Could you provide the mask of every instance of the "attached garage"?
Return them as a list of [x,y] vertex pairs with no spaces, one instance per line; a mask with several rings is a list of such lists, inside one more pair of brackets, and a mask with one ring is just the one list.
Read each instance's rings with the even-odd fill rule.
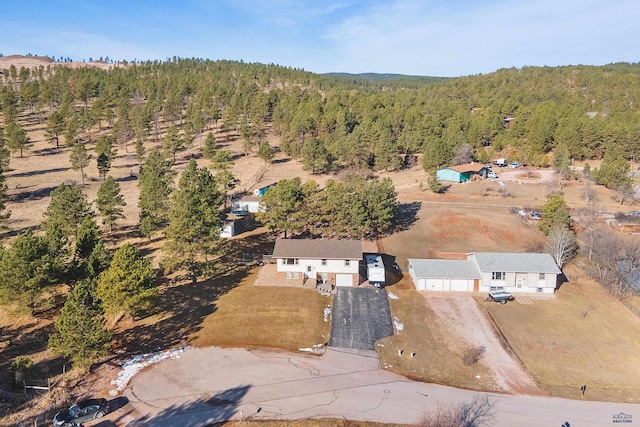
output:
[[353,275],[349,274],[336,274],[336,286],[341,287],[352,287],[353,285]]
[[467,260],[414,259],[409,259],[409,271],[415,286],[418,291],[441,291],[464,292],[472,292],[477,289],[477,283],[481,276],[474,263]]
[[423,289],[419,289],[421,290],[442,291],[444,288],[444,280],[442,279],[434,279],[426,278],[421,280],[425,283],[424,284]]
[[453,291],[469,292],[474,290],[474,279],[452,279],[451,282],[451,286],[450,290]]

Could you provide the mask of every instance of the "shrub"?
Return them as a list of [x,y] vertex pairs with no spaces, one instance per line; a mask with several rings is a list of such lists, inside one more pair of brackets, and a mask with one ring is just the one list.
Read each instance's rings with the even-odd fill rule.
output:
[[31,369],[33,365],[33,360],[27,357],[17,356],[11,364],[11,372],[15,372],[21,369],[25,371],[27,371]]
[[469,366],[476,364],[479,360],[483,358],[486,350],[485,346],[479,346],[472,348],[468,349],[464,354],[462,358],[464,365]]

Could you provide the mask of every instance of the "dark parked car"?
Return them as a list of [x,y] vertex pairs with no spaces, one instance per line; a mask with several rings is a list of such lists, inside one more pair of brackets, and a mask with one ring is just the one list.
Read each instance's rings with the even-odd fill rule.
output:
[[81,401],[73,405],[68,409],[57,413],[54,418],[54,427],[70,427],[75,426],[83,422],[102,417],[108,413],[109,407],[107,400],[103,398],[99,398],[97,399],[89,399]]
[[487,297],[486,296],[486,300],[496,302],[498,302],[502,304],[506,304],[508,301],[512,301],[514,298],[511,294],[503,290],[498,290],[494,291],[490,291]]

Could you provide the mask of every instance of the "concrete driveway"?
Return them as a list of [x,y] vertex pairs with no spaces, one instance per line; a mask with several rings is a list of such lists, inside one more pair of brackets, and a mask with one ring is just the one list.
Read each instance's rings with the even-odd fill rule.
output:
[[329,345],[332,347],[349,348],[363,350],[374,350],[374,341],[394,334],[387,294],[384,289],[368,288],[344,288],[338,288],[334,300],[332,315],[332,323],[331,336]]
[[[124,394],[129,400],[129,413],[119,419],[119,424],[138,427],[162,427],[166,426],[203,427],[217,422],[230,420],[332,418],[411,424],[417,423],[424,411],[437,409],[438,404],[455,404],[473,399],[475,392],[413,381],[379,368],[378,357],[345,352],[329,348],[323,357],[265,350],[225,349],[211,347],[187,349],[179,359],[169,359],[146,369],[133,378]],[[572,426],[600,426],[615,425],[614,418],[622,413],[640,421],[640,404],[592,402],[540,397],[488,394],[494,405],[492,426],[559,426],[567,421]]]

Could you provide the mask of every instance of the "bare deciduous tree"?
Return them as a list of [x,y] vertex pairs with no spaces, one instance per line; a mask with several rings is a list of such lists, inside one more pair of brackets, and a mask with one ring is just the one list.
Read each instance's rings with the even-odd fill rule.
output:
[[584,181],[584,185],[582,189],[582,194],[587,204],[588,205],[593,202],[597,200],[597,194],[594,189],[592,181],[589,179],[585,179]]
[[612,231],[602,232],[598,239],[598,243],[594,249],[593,260],[599,274],[599,281],[608,291],[619,299],[627,298],[636,288],[637,283],[640,276],[640,241],[632,236],[619,235]]
[[593,251],[599,236],[602,233],[603,225],[599,219],[599,215],[600,207],[597,203],[595,198],[591,198],[589,202],[587,202],[587,207],[577,210],[575,215],[578,223],[584,230],[582,234],[584,245],[583,250],[589,260],[591,261],[593,257]]
[[487,395],[480,395],[478,394],[470,401],[460,403],[456,405],[450,404],[438,404],[437,408],[424,414],[418,424],[419,427],[479,427],[487,425],[492,425],[494,418],[493,410],[494,404]]
[[452,161],[453,165],[458,165],[473,162],[473,157],[474,149],[470,144],[466,143],[458,147]]
[[575,233],[566,226],[561,224],[554,224],[550,230],[547,239],[547,250],[554,259],[559,268],[563,268],[566,263],[567,262],[576,255],[578,248],[576,240]]

